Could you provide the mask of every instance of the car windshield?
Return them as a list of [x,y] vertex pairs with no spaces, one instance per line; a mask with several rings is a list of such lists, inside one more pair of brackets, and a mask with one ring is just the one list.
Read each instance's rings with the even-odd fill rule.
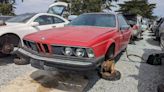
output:
[[133,24],[133,25],[137,24],[137,19],[136,15],[124,15],[124,16],[128,22],[128,24]]
[[21,23],[25,23],[35,15],[36,14],[21,14],[23,15],[18,15],[6,21],[7,22]]
[[84,14],[82,15],[81,15],[74,20],[69,23],[68,25],[71,26],[91,26],[106,27],[115,27],[116,26],[116,22],[115,15],[109,14]]

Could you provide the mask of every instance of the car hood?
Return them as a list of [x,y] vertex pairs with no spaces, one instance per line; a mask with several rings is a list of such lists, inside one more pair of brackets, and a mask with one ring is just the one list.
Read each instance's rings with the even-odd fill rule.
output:
[[68,26],[66,27],[53,29],[39,32],[28,35],[23,39],[36,41],[49,43],[54,44],[66,44],[72,42],[72,43],[77,42],[88,42],[94,39],[95,39],[100,36],[109,32],[110,32],[116,28],[107,28],[97,27],[81,26]]
[[0,26],[0,29],[3,30],[14,30],[12,29],[16,30],[14,29],[19,28],[26,25],[25,23],[6,23],[6,25],[2,26]]

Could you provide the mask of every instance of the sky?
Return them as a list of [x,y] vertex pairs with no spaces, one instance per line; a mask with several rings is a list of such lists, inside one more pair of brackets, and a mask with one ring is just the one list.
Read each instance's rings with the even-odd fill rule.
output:
[[[26,13],[29,12],[27,13],[34,12],[46,12],[48,10],[48,6],[53,3],[54,0],[24,0],[23,4],[21,1],[22,0],[17,0],[17,2],[15,6],[18,8],[15,9],[15,13],[18,14]],[[155,9],[154,10],[154,15],[160,16],[164,16],[164,0],[149,0],[150,3],[155,3],[157,4]],[[127,0],[119,0],[119,2],[115,3],[112,4],[117,5],[119,3],[123,3],[123,1],[129,1]],[[116,8],[112,8],[113,10],[117,10],[119,7],[117,6]]]

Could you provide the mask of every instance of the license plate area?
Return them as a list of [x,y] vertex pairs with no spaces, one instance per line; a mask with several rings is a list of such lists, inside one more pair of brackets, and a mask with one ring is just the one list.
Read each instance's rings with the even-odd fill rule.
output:
[[39,60],[31,59],[30,63],[32,64],[30,65],[36,68],[44,70],[44,61]]

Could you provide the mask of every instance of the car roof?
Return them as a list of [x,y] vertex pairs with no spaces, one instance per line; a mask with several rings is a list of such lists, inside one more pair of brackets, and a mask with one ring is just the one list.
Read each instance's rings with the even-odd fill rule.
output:
[[94,12],[90,13],[83,13],[86,14],[108,14],[117,15],[113,13],[101,12]]

